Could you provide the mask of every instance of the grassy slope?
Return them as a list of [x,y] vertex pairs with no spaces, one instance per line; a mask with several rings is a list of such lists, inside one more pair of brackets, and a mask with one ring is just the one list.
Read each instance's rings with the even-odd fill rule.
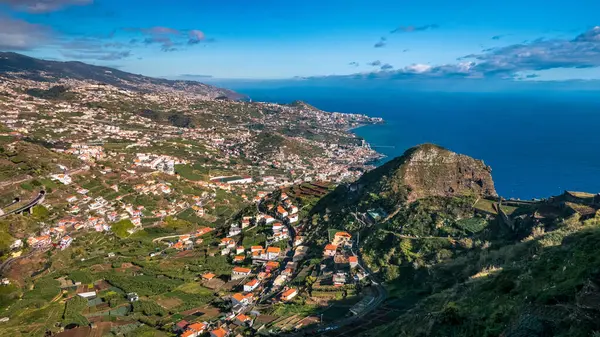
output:
[[600,218],[581,223],[576,216],[560,223],[556,230],[546,233],[540,232],[521,241],[472,251],[428,269],[426,278],[420,279],[421,289],[406,281],[401,285],[396,284],[396,290],[404,291],[405,295],[419,293],[424,297],[416,306],[399,317],[396,322],[365,334],[376,337],[383,331],[399,336],[587,336],[600,329],[600,324],[594,318],[600,314],[600,260],[597,243],[600,238]]

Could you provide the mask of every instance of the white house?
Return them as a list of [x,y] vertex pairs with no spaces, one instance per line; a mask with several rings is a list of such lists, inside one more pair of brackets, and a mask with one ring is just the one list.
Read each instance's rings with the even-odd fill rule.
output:
[[259,285],[259,281],[257,279],[253,279],[253,280],[249,282],[244,285],[244,291],[247,292],[251,292],[255,290],[258,286]]

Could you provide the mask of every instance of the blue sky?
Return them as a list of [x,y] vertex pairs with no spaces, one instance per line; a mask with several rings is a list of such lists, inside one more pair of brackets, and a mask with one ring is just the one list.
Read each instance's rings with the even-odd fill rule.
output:
[[528,80],[600,79],[600,27],[600,1],[584,0],[508,0],[497,2],[474,0],[431,0],[426,2],[403,0],[253,0],[218,0],[0,0],[0,50],[18,52],[37,57],[59,60],[77,60],[93,64],[110,66],[136,73],[174,78],[243,78],[264,79],[300,77],[376,78],[393,79],[421,77],[484,78],[489,77]]

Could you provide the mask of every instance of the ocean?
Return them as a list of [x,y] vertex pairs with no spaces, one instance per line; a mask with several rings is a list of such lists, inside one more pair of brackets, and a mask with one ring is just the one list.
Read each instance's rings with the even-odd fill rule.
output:
[[301,100],[327,111],[358,113],[384,118],[386,123],[382,125],[369,125],[352,130],[372,145],[374,149],[387,156],[379,164],[400,155],[408,148],[423,143],[435,143],[456,152],[465,154],[481,160],[492,167],[492,174],[498,193],[503,197],[524,199],[541,198],[557,195],[566,190],[585,191],[595,193],[600,192],[600,92],[526,90],[522,91],[458,92],[439,92],[393,88],[293,85],[289,86],[256,84],[248,82],[227,85],[232,89],[248,95],[254,100],[286,103],[296,100]]

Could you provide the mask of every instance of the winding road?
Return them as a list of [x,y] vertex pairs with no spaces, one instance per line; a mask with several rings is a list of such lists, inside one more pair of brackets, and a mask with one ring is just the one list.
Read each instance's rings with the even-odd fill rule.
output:
[[4,213],[5,214],[0,215],[0,219],[1,218],[5,217],[11,214],[16,214],[24,212],[24,211],[33,207],[40,203],[44,200],[46,192],[42,190],[38,194],[35,198],[30,201],[25,205],[18,208],[12,211]]

